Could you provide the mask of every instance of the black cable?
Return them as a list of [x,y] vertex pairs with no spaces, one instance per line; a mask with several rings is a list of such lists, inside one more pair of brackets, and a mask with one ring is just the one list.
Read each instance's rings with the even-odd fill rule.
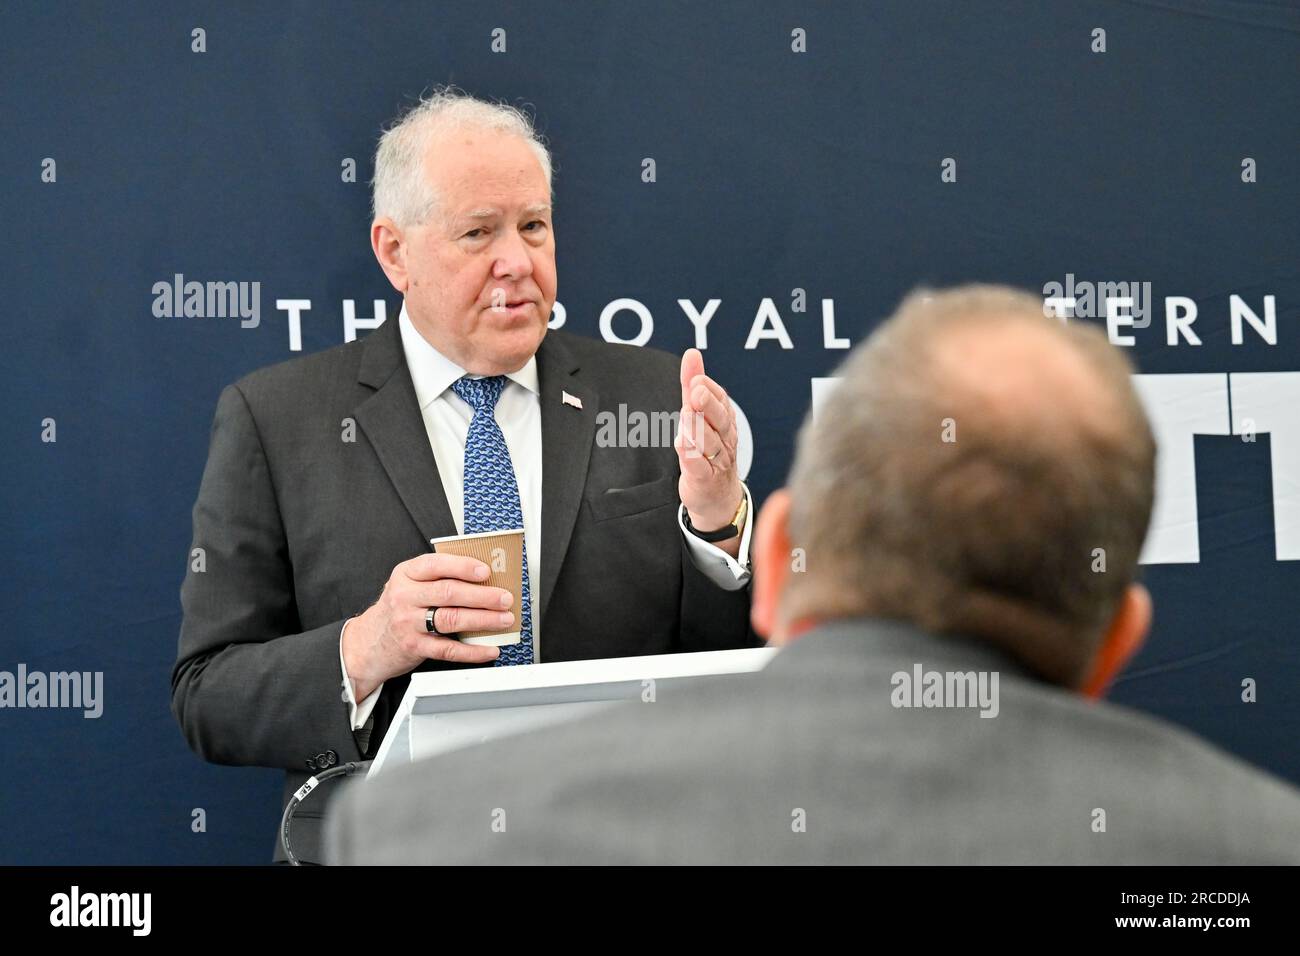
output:
[[290,866],[298,866],[303,864],[320,865],[311,861],[300,861],[293,855],[290,844],[290,833],[291,821],[298,805],[314,792],[318,785],[329,779],[341,776],[351,776],[369,768],[373,760],[349,762],[314,775],[298,789],[285,807],[282,817],[279,834],[281,848]]

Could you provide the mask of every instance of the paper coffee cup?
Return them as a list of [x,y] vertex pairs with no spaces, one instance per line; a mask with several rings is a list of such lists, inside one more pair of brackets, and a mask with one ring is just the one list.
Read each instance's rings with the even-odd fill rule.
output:
[[523,558],[523,529],[484,532],[432,539],[431,544],[435,552],[472,557],[489,566],[490,574],[484,585],[501,588],[511,592],[515,600],[507,611],[515,617],[513,624],[502,629],[465,631],[457,633],[458,639],[467,644],[501,646],[516,644],[521,641],[522,578]]

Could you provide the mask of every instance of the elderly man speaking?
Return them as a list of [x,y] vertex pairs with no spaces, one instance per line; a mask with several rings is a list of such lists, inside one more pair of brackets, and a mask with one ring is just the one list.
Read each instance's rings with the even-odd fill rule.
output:
[[[222,390],[215,413],[209,456],[193,513],[193,548],[203,550],[181,586],[183,620],[172,684],[172,709],[194,751],[211,762],[283,768],[285,801],[317,770],[374,755],[413,671],[731,648],[760,644],[748,625],[750,499],[736,470],[736,424],[725,391],[705,374],[700,353],[692,349],[680,360],[657,350],[597,342],[547,327],[557,292],[550,156],[522,112],[439,89],[383,134],[376,153],[371,244],[382,270],[404,299],[400,315],[364,339],[254,372]],[[459,533],[524,528],[523,601],[485,583],[489,568],[475,559],[431,553],[430,540]],[[669,447],[607,447],[595,440],[597,413],[622,406],[649,414],[679,413],[677,441]],[[305,808],[295,816],[295,856],[320,860],[320,809]],[[461,643],[456,633],[498,627],[517,624],[521,641],[501,648]]]

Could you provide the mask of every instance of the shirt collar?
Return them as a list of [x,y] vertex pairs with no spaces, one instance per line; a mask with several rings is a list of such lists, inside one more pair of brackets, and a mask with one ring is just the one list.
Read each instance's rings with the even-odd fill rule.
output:
[[[467,374],[464,369],[435,349],[415,327],[408,314],[405,300],[398,319],[403,348],[419,406],[422,410],[449,389],[452,384]],[[539,394],[538,375],[535,354],[520,369],[506,374],[506,378],[522,386],[534,394]],[[483,376],[471,375],[471,379]]]

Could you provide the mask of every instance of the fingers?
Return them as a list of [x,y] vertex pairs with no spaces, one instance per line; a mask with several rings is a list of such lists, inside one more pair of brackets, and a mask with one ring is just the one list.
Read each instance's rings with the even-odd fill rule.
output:
[[500,651],[498,647],[465,644],[455,640],[439,639],[444,642],[445,656],[438,658],[452,662],[469,664],[486,663],[495,660],[499,657]]
[[490,572],[488,566],[483,562],[470,557],[448,554],[430,553],[420,555],[405,562],[398,566],[409,578],[419,581],[433,581],[445,578],[454,578],[469,582],[486,580]]
[[500,589],[482,589],[494,592],[489,599],[470,596],[469,600],[482,600],[487,607],[444,605],[428,600],[429,594],[422,594],[412,587],[399,585],[386,590],[381,598],[389,628],[394,635],[412,635],[421,636],[427,634],[426,619],[428,609],[435,606],[434,626],[438,631],[448,634],[477,630],[498,631],[515,627],[517,620],[516,612],[500,599]]
[[517,619],[511,611],[458,607],[438,607],[434,615],[434,627],[443,634],[435,635],[427,631],[426,624],[427,607],[404,605],[401,610],[391,614],[390,625],[394,641],[401,653],[408,661],[423,658],[469,663],[480,663],[496,659],[499,655],[497,648],[487,645],[471,645],[447,636],[470,631],[504,631],[516,627]]
[[520,626],[512,592],[478,583],[488,578],[491,571],[484,562],[465,556],[431,553],[417,556],[397,566],[380,599],[385,605],[390,626],[404,654],[459,663],[487,663],[500,656],[495,646],[465,644],[452,638],[430,634],[426,628],[427,609],[435,606],[434,627],[445,635],[473,631],[502,631]]
[[413,582],[407,587],[399,587],[399,598],[415,607],[452,606],[487,609],[497,611],[510,608],[513,602],[513,594],[508,590],[496,587],[468,583],[452,578],[446,578],[431,582]]
[[[705,456],[711,456],[721,448],[725,448],[733,457],[738,438],[734,410],[726,393],[719,385],[707,376],[701,375],[692,381],[688,396],[689,404],[684,405],[681,414],[682,429],[693,442],[695,449],[701,450]],[[691,442],[686,447],[691,451]]]
[[729,401],[723,392],[721,398],[717,393],[722,390],[714,384],[716,392],[705,385],[710,381],[706,376],[702,376],[692,388],[690,409],[700,413],[716,433],[724,436],[730,428],[734,427],[734,417]]
[[687,411],[682,414],[678,435],[674,443],[682,469],[693,476],[704,478],[712,474],[715,470],[728,467],[734,459],[734,441],[727,443],[700,413]]
[[716,430],[710,425],[705,417],[697,412],[687,411],[682,415],[680,433],[685,439],[685,448],[689,454],[707,457],[717,460],[715,455],[725,444]]
[[691,413],[687,412],[683,414],[674,444],[678,455],[680,471],[691,478],[708,479],[713,473],[712,464],[706,460],[703,454],[693,442],[692,433],[697,431],[691,420]]
[[691,406],[689,395],[693,382],[704,373],[704,367],[702,355],[698,349],[690,348],[683,354],[680,372],[680,382],[682,390],[682,407],[687,408]]
[[[394,590],[394,601],[416,611],[422,621],[428,607],[435,607],[433,626],[446,633],[457,633],[461,631],[495,631],[515,625],[515,614],[509,609],[516,597],[510,592],[484,584],[471,584],[459,578],[442,578],[426,580],[412,578],[408,588],[400,584]],[[449,571],[469,572],[488,571],[485,563],[453,554],[423,554],[421,558],[448,558],[447,562],[439,563],[437,567]],[[418,566],[412,570],[422,572]]]
[[[736,440],[735,415],[728,396],[724,389],[716,382],[702,373],[691,380],[688,387],[684,388],[683,412],[700,412],[708,423],[723,441],[723,444],[734,447]],[[716,447],[704,446],[707,454],[711,454]]]
[[690,382],[690,391],[693,396],[700,387],[705,388],[715,397],[721,402],[727,403],[727,393],[720,384],[706,375],[700,374],[695,379]]
[[511,607],[514,601],[512,593],[506,589],[469,583],[453,578],[443,578],[430,582],[411,582],[407,585],[400,584],[394,588],[393,599],[400,609],[401,617],[417,621],[419,630],[424,630],[424,620],[428,607],[435,607],[434,624],[438,631],[449,634],[478,630],[500,630],[515,626],[517,619]]
[[488,663],[498,658],[500,651],[496,646],[466,644],[453,639],[428,635],[416,635],[414,642],[414,650],[419,656],[430,659],[469,664]]
[[[516,619],[511,611],[491,610],[453,606],[438,606],[434,616],[434,627],[445,635],[477,630],[498,631],[513,627]],[[425,629],[424,622],[427,612],[427,606],[418,607],[421,631]]]
[[[727,393],[719,384],[704,374],[703,356],[697,349],[691,348],[683,354],[680,372],[680,382],[682,389],[682,421],[687,422],[691,412],[701,413],[704,420],[719,439],[716,443],[708,441],[708,436],[703,434],[703,422],[698,427],[702,437],[697,436],[683,426],[682,431],[686,431],[695,441],[695,447],[703,450],[704,455],[711,455],[720,447],[734,445],[736,436],[734,416]],[[686,451],[691,447],[688,442]]]

